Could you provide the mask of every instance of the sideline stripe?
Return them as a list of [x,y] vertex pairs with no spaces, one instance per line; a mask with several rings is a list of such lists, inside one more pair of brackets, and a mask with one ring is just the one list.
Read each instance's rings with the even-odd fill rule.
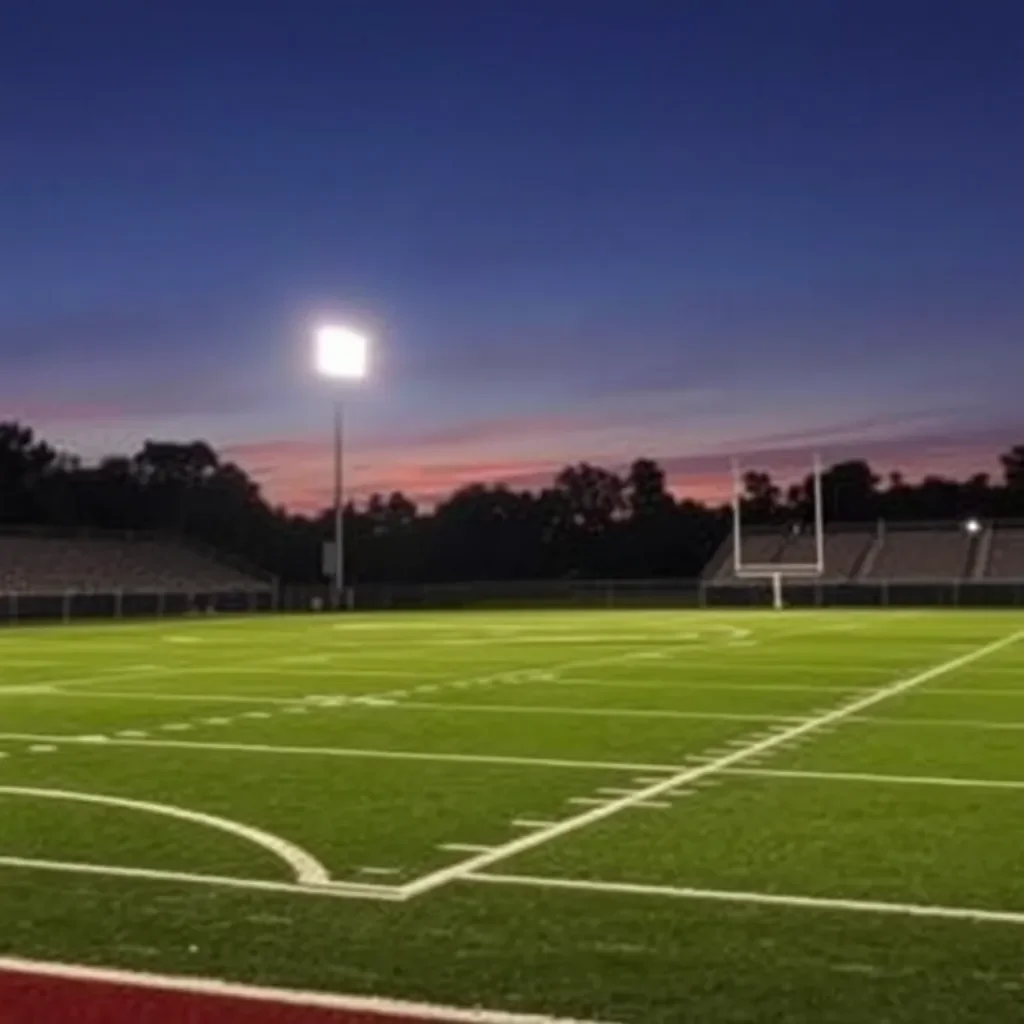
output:
[[863,900],[682,887],[549,878],[530,876],[471,873],[463,876],[463,880],[492,884],[575,890],[593,893],[608,893],[662,897],[828,910],[835,910],[1018,925],[1024,925],[1024,912]]
[[832,710],[805,720],[706,763],[698,765],[638,791],[635,795],[623,797],[502,845],[489,852],[471,857],[458,864],[438,870],[404,886],[401,891],[408,897],[432,890],[497,863],[608,818],[639,803],[658,797],[684,785],[731,767],[755,755],[765,753],[826,726],[848,719],[863,710],[1008,647],[1024,637],[1024,630],[1019,630],[924,671],[897,681],[853,701],[844,702]]
[[29,960],[12,957],[0,957],[0,972],[107,985],[274,1004],[280,1007],[323,1009],[379,1016],[382,1022],[441,1022],[445,1024],[602,1024],[598,1021],[574,1020],[549,1016],[451,1007],[369,996],[345,995],[263,987],[195,977],[175,976]]

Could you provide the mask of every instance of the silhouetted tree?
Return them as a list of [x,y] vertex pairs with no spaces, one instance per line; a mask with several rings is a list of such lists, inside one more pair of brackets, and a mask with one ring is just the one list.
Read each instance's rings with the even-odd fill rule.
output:
[[[536,492],[514,491],[503,485],[474,484],[459,489],[425,513],[403,494],[373,495],[359,507],[350,503],[345,510],[348,575],[356,583],[584,576],[692,576],[699,572],[730,529],[731,509],[674,497],[662,466],[650,458],[635,459],[623,476],[587,462],[564,468],[549,487]],[[246,473],[201,441],[183,443],[149,440],[132,456],[112,456],[90,466],[38,439],[30,428],[15,422],[0,422],[0,524],[54,526],[67,529],[172,530],[260,565],[287,580],[314,581],[321,578],[321,546],[334,532],[330,510],[309,518],[271,507]],[[828,467],[822,478],[824,512],[829,522],[944,520],[969,516],[1024,517],[1024,447],[1021,443],[1000,455],[1004,479],[996,483],[982,472],[961,480],[929,476],[915,484],[893,471],[884,485],[867,462],[852,459]],[[809,518],[812,498],[810,477],[790,487],[784,496],[770,474],[752,471],[745,476],[742,510],[747,524],[779,525]]]

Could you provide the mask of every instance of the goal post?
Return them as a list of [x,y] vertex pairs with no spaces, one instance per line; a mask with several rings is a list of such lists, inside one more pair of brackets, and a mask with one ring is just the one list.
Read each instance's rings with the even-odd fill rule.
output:
[[733,567],[736,578],[742,580],[770,580],[772,596],[772,607],[777,610],[785,609],[784,584],[787,577],[806,579],[817,579],[823,575],[825,568],[825,545],[822,491],[822,461],[816,453],[811,460],[811,493],[814,557],[812,561],[796,562],[773,561],[763,562],[746,562],[743,556],[744,527],[742,513],[742,502],[744,493],[743,470],[739,458],[732,461],[733,484],[732,491],[733,533]]

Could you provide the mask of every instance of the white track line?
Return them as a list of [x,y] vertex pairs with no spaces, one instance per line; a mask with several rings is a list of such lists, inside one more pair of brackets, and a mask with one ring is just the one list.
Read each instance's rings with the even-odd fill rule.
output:
[[[545,768],[625,772],[658,772],[675,773],[683,769],[678,764],[661,764],[554,759],[510,756],[379,750],[356,748],[334,748],[212,742],[162,739],[110,738],[103,740],[86,740],[79,736],[23,733],[0,733],[0,740],[29,742],[36,741],[80,744],[101,742],[110,747],[149,747],[182,750],[198,750],[279,755],[323,756],[468,764],[487,764]],[[117,737],[127,736],[122,731]]]
[[472,873],[463,877],[469,881],[492,884],[575,890],[592,893],[610,893],[727,902],[741,904],[756,904],[824,910],[834,910],[1017,925],[1024,925],[1024,912],[1006,911],[849,899],[653,885],[575,880],[526,876]]
[[548,1016],[451,1007],[402,1001],[379,997],[357,996],[258,987],[210,979],[159,975],[3,957],[0,961],[0,972],[64,979],[75,981],[171,992],[225,999],[339,1011],[342,1016],[379,1016],[382,1022],[441,1022],[445,1024],[602,1024],[597,1021],[584,1021]]
[[1020,630],[914,675],[900,680],[826,713],[805,720],[773,735],[711,761],[680,772],[663,781],[651,785],[630,796],[623,797],[497,847],[493,850],[424,876],[403,887],[403,892],[410,896],[433,890],[450,882],[603,820],[640,802],[650,800],[681,786],[733,766],[751,756],[766,752],[813,731],[848,718],[865,709],[1010,646],[1024,636],[1024,630]]
[[1024,790],[1024,780],[1004,780],[946,777],[896,775],[872,773],[818,771],[754,769],[724,769],[723,774],[757,777],[830,781],[918,785],[958,788],[982,788],[1016,790]]

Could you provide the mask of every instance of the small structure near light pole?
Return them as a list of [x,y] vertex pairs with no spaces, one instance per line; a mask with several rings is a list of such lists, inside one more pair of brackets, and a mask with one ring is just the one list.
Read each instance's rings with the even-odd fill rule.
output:
[[[369,339],[364,335],[344,325],[322,325],[314,332],[314,359],[317,372],[323,377],[340,382],[363,379],[368,371]],[[334,396],[334,544],[332,572],[336,608],[347,607],[344,566],[343,394],[339,385]]]

